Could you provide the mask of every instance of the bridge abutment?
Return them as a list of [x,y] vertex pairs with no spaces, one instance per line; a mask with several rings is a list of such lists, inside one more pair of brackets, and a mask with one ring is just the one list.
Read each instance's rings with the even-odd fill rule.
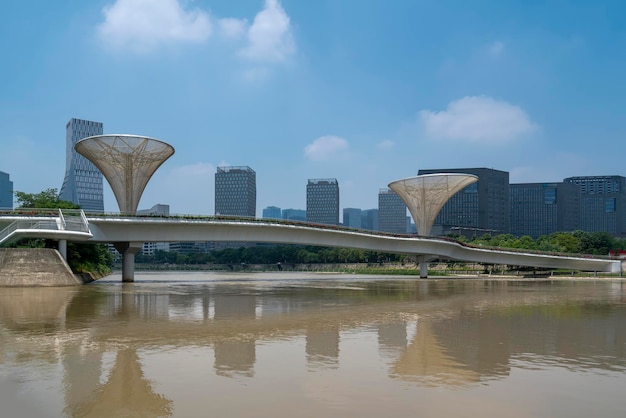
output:
[[118,242],[113,245],[122,256],[122,282],[134,282],[135,260],[135,254],[141,250],[143,246],[143,242]]

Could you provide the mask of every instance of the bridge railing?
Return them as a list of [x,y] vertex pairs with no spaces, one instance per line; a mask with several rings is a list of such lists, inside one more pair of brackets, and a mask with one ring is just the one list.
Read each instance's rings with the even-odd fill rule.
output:
[[0,243],[2,242],[14,232],[17,230],[29,229],[50,230],[58,230],[59,226],[56,220],[52,219],[47,219],[45,220],[19,220],[15,221],[1,231],[0,232]]
[[65,209],[59,209],[59,216],[61,220],[63,230],[83,232],[90,232],[87,219],[83,210]]

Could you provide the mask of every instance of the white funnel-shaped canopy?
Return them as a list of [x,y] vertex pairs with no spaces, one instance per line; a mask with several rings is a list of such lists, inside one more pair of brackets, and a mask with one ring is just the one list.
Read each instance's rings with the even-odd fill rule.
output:
[[109,183],[116,198],[121,213],[128,214],[135,214],[142,194],[149,180],[157,169],[174,153],[174,148],[163,141],[143,136],[111,134],[88,137],[76,143],[75,150],[93,163],[102,173]]
[[387,186],[400,196],[407,206],[415,222],[419,234],[425,236],[429,236],[435,219],[443,206],[454,194],[478,180],[477,176],[468,174],[446,173],[433,174],[421,175],[395,181],[391,183]]

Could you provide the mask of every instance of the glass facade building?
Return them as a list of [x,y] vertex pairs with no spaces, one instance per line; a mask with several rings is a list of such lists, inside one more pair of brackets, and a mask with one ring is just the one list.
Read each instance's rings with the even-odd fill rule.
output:
[[281,208],[273,206],[270,206],[263,209],[262,217],[264,218],[271,219],[281,219],[282,217],[282,213]]
[[561,231],[572,231],[578,229],[580,195],[579,188],[576,184],[568,183],[523,183],[510,185],[510,233],[517,236],[529,235],[533,238]]
[[418,175],[426,174],[453,173],[471,174],[479,177],[477,182],[467,186],[448,200],[435,220],[435,226],[439,226],[443,234],[452,232],[470,236],[476,234],[488,233],[492,234],[509,233],[510,209],[509,176],[508,172],[486,168],[461,168],[459,169],[433,169],[419,170]]
[[407,233],[407,209],[406,205],[400,196],[390,189],[385,188],[380,190],[378,196],[378,230],[384,232],[402,234]]
[[378,231],[378,209],[368,209],[366,210],[362,210],[361,215],[361,228],[374,231]]
[[564,183],[572,183],[578,185],[580,189],[580,209],[579,226],[581,230],[589,232],[606,232],[615,235],[626,235],[626,177],[614,175],[615,176],[590,176],[572,177],[564,179]]
[[354,228],[361,228],[362,222],[362,213],[361,209],[355,208],[343,208],[343,225],[347,227]]
[[4,172],[0,171],[0,209],[13,209],[13,183],[10,179],[9,174]]
[[103,134],[103,123],[73,118],[66,124],[66,170],[64,180],[59,194],[59,198],[80,205],[82,209],[88,212],[104,212],[103,195],[103,175],[93,163],[86,158],[75,151],[74,147],[77,142],[87,137]]
[[339,187],[336,179],[309,179],[306,190],[306,214],[308,222],[323,224],[335,225],[339,225]]
[[291,209],[283,209],[282,212],[282,219],[289,220],[300,221],[305,222],[307,218],[306,214],[306,210],[300,209],[293,209],[289,208]]
[[248,166],[224,166],[218,167],[215,176],[215,215],[224,215],[254,217],[256,216],[256,172]]

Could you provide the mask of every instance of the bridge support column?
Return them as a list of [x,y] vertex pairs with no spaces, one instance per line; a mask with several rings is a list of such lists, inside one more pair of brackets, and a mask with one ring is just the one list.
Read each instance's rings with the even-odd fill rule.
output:
[[58,250],[61,255],[66,262],[67,260],[67,240],[59,240],[58,243]]
[[143,242],[119,242],[114,244],[115,249],[122,254],[122,282],[134,282],[135,258],[135,254],[141,250],[143,246]]
[[418,264],[419,262],[420,274],[420,278],[428,278],[428,261],[433,257],[427,256],[418,256],[417,259]]

